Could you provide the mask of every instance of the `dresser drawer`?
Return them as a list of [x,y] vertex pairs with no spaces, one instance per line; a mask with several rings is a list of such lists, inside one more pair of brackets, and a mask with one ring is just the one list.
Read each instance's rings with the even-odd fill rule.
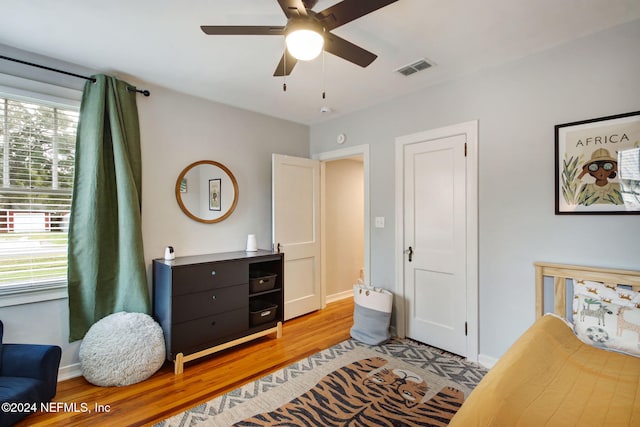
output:
[[216,344],[216,342],[228,336],[240,333],[247,330],[249,326],[249,319],[248,308],[242,308],[178,324],[172,325],[172,344],[174,357],[179,351],[187,354],[192,353]]
[[178,323],[186,321],[209,316],[244,307],[248,307],[248,284],[213,289],[208,291],[174,296],[172,300],[172,323]]
[[247,261],[230,261],[228,262],[221,262],[197,264],[177,267],[173,269],[173,285],[172,294],[177,295],[204,291],[216,288],[248,283],[249,268]]

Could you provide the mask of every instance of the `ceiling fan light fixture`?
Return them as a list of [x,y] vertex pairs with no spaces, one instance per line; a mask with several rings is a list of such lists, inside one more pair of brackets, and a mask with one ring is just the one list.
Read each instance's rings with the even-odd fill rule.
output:
[[310,21],[301,21],[299,22],[293,22],[288,25],[285,38],[287,49],[292,56],[299,60],[308,61],[316,58],[322,51],[324,44],[323,27]]

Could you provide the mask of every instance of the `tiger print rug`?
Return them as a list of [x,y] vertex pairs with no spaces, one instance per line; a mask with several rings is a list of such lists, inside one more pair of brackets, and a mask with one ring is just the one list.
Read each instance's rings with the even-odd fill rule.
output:
[[380,346],[371,346],[350,339],[246,385],[159,423],[156,427],[199,426],[241,426],[245,427],[268,426],[446,426],[470,392],[485,374],[485,369],[463,359],[433,348],[407,340],[394,339]]

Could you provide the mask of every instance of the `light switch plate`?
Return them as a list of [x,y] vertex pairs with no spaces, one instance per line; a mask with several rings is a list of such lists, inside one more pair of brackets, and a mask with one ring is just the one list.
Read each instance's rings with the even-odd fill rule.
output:
[[385,218],[383,217],[375,217],[375,227],[378,228],[384,228],[385,224]]

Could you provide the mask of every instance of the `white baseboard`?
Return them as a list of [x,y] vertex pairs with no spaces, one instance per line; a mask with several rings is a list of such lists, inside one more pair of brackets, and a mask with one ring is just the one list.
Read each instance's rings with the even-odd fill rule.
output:
[[62,367],[60,367],[58,373],[58,382],[66,380],[77,377],[82,376],[82,372],[80,363],[76,363]]
[[498,360],[496,358],[482,354],[478,354],[478,363],[484,367],[488,369],[491,369],[495,364]]
[[326,296],[326,303],[330,303],[335,302],[339,300],[345,299],[353,296],[353,290],[351,289],[349,290]]

